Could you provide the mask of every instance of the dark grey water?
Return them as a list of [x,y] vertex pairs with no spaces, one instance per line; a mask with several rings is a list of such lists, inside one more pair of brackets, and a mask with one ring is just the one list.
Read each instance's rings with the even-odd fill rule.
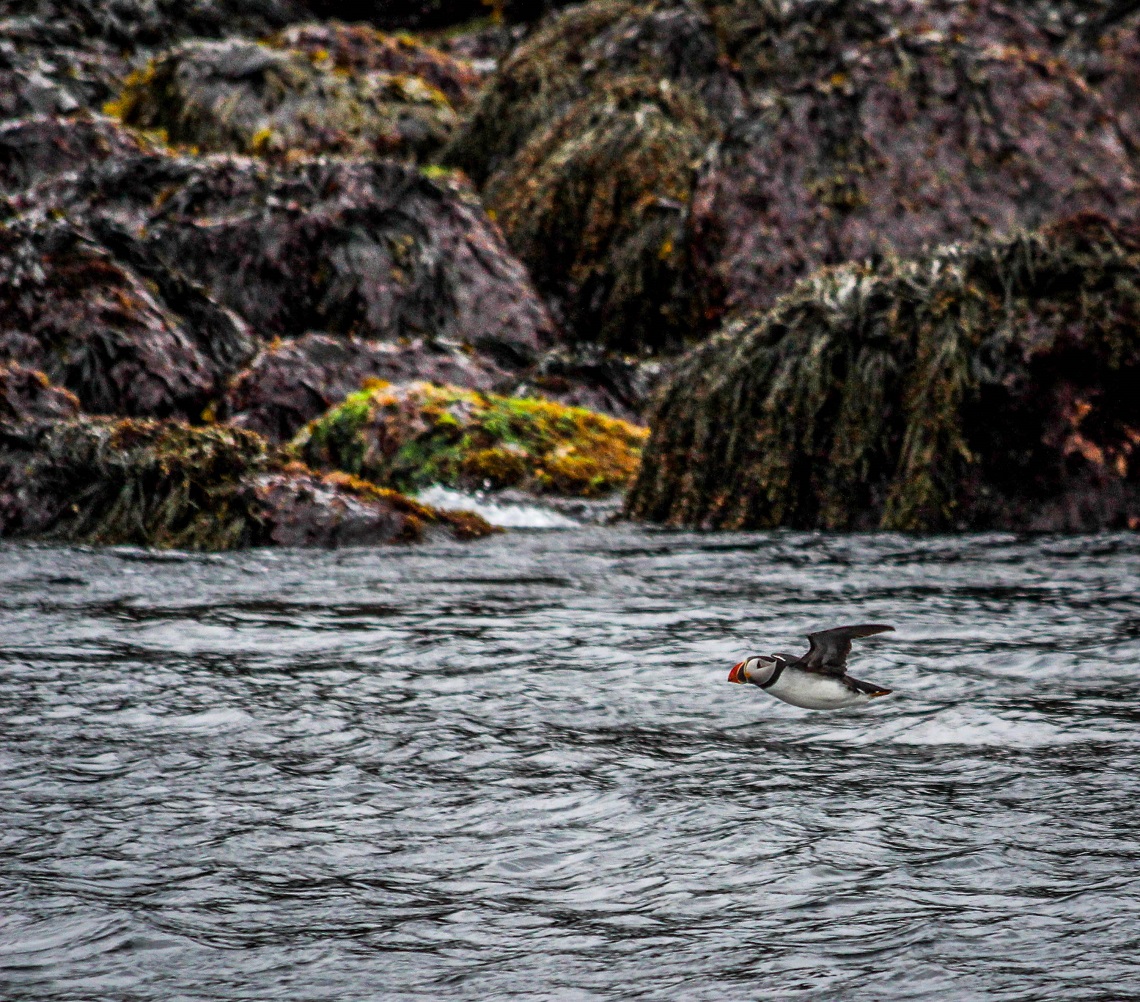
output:
[[[681,535],[601,528],[507,536],[474,544],[333,553],[260,552],[221,557],[0,547],[0,996],[7,999],[870,999],[875,1000],[1126,999],[1140,994],[1140,538],[1056,539]],[[860,710],[812,715],[725,680],[740,654],[791,647],[808,628],[860,620],[895,622],[899,632],[862,643],[852,673],[898,690]]]

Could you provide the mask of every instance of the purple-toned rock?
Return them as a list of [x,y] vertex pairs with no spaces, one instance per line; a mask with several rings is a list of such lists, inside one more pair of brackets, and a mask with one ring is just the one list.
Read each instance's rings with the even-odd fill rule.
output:
[[25,189],[47,177],[84,167],[109,158],[142,152],[148,148],[146,141],[111,118],[99,115],[80,114],[73,116],[41,115],[0,123],[0,190],[15,192]]
[[114,250],[68,222],[27,215],[0,228],[0,361],[15,361],[40,370],[76,394],[87,412],[196,418],[220,389],[222,376],[253,354],[253,341],[242,322],[175,274],[153,270],[137,243],[127,234],[107,234],[119,245]]

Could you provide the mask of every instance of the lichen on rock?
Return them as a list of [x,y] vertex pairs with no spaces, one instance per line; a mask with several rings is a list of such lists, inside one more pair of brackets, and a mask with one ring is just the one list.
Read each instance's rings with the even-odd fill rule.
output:
[[709,527],[941,530],[993,528],[1080,531],[1110,527],[1140,527],[1140,281],[1140,231],[1083,214],[1036,233],[946,247],[923,258],[825,268],[799,284],[771,309],[740,319],[686,357],[658,398],[640,474],[626,501],[629,516],[672,524]]
[[646,430],[620,420],[547,401],[505,397],[419,382],[394,386],[381,385],[350,395],[343,403],[308,425],[291,444],[291,451],[315,468],[339,470],[407,492],[437,484],[473,490],[515,487],[532,492],[587,497],[603,495],[623,488],[635,471]]

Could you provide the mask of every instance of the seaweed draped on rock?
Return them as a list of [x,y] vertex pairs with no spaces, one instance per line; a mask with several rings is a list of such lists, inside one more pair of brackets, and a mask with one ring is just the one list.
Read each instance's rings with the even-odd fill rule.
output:
[[90,225],[137,233],[157,262],[200,283],[211,295],[243,317],[265,340],[318,330],[386,341],[422,337],[464,344],[505,364],[528,365],[553,339],[554,325],[521,264],[511,255],[471,190],[460,178],[444,173],[428,177],[412,166],[396,162],[306,158],[290,164],[271,164],[241,156],[183,157],[155,154],[115,158],[42,186],[23,200],[80,218]]
[[[129,78],[122,97],[107,108],[130,126],[160,130],[173,142],[207,150],[282,155],[299,151],[422,157],[443,145],[459,120],[446,94],[416,75],[340,65],[328,50],[295,50],[239,39],[220,41],[189,41],[160,56]],[[433,60],[437,67],[457,61],[437,51]],[[430,51],[423,46],[422,61],[427,62]],[[282,44],[291,36],[278,36]]]
[[827,268],[800,283],[770,310],[740,319],[687,356],[657,399],[641,470],[626,502],[629,516],[678,525],[717,527],[940,530],[991,528],[1076,531],[1112,527],[1140,527],[1140,255],[1140,231],[1084,214],[1031,234],[944,248],[924,258]]
[[0,365],[0,536],[42,538],[98,544],[126,544],[217,550],[254,545],[333,546],[415,541],[436,533],[470,539],[493,531],[478,515],[439,512],[398,494],[341,474],[320,475],[297,463],[284,463],[257,434],[223,426],[194,428],[180,422],[80,416],[74,398],[49,384],[42,374],[18,367]]

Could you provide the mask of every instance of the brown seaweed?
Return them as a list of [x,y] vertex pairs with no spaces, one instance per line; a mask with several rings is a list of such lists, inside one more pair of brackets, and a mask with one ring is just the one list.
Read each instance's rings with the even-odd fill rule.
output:
[[877,528],[915,530],[998,528],[1077,531],[1140,525],[1140,326],[1140,231],[1085,214],[1035,233],[944,248],[924,258],[826,268],[800,283],[770,310],[745,316],[687,356],[657,400],[640,474],[626,502],[629,516],[674,524],[740,528]]

